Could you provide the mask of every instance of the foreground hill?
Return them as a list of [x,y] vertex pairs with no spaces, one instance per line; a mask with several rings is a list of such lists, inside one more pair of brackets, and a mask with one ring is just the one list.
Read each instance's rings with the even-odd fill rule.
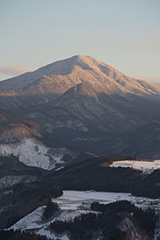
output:
[[121,159],[116,157],[104,158],[95,158],[89,159],[66,166],[63,169],[47,171],[40,168],[27,166],[24,164],[19,162],[18,158],[12,156],[10,157],[0,158],[0,163],[1,167],[0,172],[0,228],[5,228],[9,227],[38,207],[46,204],[52,198],[58,197],[62,194],[62,190],[66,189],[69,190],[91,190],[115,192],[123,192],[132,193],[133,195],[154,198],[160,198],[160,170],[156,170],[150,174],[143,174],[142,171],[129,168],[116,168],[110,167],[111,162]]

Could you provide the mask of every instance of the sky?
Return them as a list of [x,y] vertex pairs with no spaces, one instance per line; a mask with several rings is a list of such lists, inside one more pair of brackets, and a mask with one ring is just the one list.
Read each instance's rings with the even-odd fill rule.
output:
[[160,0],[26,0],[0,0],[0,81],[20,74],[27,71],[32,71],[47,64],[76,55],[88,55],[108,64],[125,74],[129,76],[150,81],[160,85]]

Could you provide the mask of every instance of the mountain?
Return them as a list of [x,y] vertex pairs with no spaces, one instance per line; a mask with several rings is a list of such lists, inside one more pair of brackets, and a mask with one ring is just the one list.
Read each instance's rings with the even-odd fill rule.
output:
[[[159,118],[160,96],[160,88],[141,80],[137,80],[126,76],[110,66],[91,57],[78,55],[70,58],[47,65],[33,72],[26,73],[22,75],[0,82],[0,156],[6,156],[15,155],[21,161],[30,166],[37,166],[46,169],[58,168],[68,163],[81,160],[93,155],[111,155],[136,156],[154,158],[160,157],[159,149],[156,147],[154,151],[143,151],[139,154],[140,148],[146,146],[149,150],[148,142],[143,145],[143,136],[147,136],[151,131],[147,126],[155,119]],[[135,140],[140,136],[141,141]]]

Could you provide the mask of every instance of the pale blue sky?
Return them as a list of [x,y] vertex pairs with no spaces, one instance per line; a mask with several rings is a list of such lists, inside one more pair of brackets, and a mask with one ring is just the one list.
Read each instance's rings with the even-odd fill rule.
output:
[[0,0],[0,80],[8,78],[19,74],[25,70],[34,70],[42,66],[55,61],[73,56],[78,54],[83,55],[89,55],[98,59],[114,67],[127,75],[147,79],[160,80],[160,0],[65,0]]

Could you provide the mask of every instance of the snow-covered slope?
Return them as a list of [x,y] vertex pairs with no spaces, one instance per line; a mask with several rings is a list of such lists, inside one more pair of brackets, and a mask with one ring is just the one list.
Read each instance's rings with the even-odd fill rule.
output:
[[[0,128],[0,156],[4,157],[12,155],[18,157],[20,161],[29,166],[39,167],[45,169],[49,170],[55,168],[56,166],[60,166],[64,164],[64,160],[63,159],[65,155],[70,156],[71,159],[76,157],[77,153],[72,152],[64,147],[50,147],[46,146],[43,142],[44,140],[40,130],[38,126],[32,122],[23,121],[21,120],[21,123],[17,122],[11,121],[9,117],[8,118],[3,115],[1,117],[2,121],[5,117],[5,122],[1,121]],[[20,119],[16,119],[16,121],[20,120]],[[12,113],[11,116],[12,119]]]
[[63,159],[66,154],[75,157],[75,154],[68,150],[64,148],[49,148],[40,142],[35,139],[31,138],[26,138],[19,143],[3,144],[0,145],[0,156],[8,156],[13,155],[19,157],[19,160],[24,163],[28,166],[40,167],[41,168],[48,170],[52,169],[56,167],[56,165],[63,165],[64,163]]

